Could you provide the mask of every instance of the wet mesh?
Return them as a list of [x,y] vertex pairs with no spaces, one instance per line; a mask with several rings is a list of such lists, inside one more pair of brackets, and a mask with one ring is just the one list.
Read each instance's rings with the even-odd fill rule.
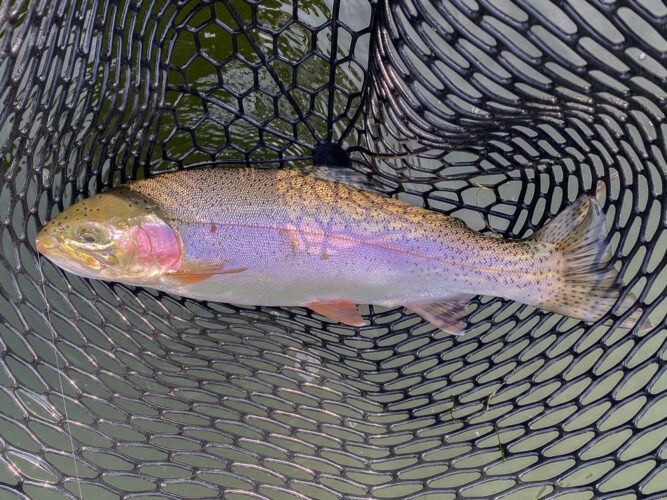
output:
[[[440,498],[664,498],[667,482],[665,465],[666,401],[665,343],[667,123],[666,6],[658,1],[453,0],[175,1],[18,0],[0,2],[0,241],[0,497],[5,498],[225,498],[236,499]],[[361,308],[371,323],[363,328],[345,327],[301,308],[257,308],[198,302],[143,289],[77,278],[38,260],[33,240],[40,225],[76,200],[127,180],[176,169],[209,164],[305,165],[313,162],[349,164],[399,199],[458,217],[477,230],[509,237],[526,236],[583,192],[594,192],[598,179],[607,182],[603,198],[614,257],[624,284],[656,327],[643,333],[620,328],[621,318],[612,312],[593,326],[512,302],[488,297],[476,297],[468,317],[472,330],[463,337],[448,336],[403,309]]]

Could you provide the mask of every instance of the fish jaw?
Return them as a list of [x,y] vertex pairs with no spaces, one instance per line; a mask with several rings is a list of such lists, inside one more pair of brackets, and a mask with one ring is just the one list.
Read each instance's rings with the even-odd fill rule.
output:
[[35,241],[38,252],[54,264],[59,267],[67,271],[80,276],[90,278],[99,278],[103,264],[92,256],[85,253],[71,248],[63,243],[59,238],[43,229],[37,236]]

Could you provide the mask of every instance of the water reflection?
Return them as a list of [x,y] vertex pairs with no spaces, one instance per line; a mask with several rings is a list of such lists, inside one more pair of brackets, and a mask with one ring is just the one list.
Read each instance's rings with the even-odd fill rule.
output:
[[[175,111],[163,113],[160,129],[169,158],[201,157],[192,148],[192,142],[209,154],[211,160],[256,158],[263,156],[269,159],[288,154],[307,155],[311,146],[329,136],[329,121],[342,117],[348,121],[334,123],[335,133],[341,133],[348,124],[354,110],[350,111],[349,96],[361,91],[364,75],[361,65],[350,59],[331,70],[332,25],[327,24],[332,16],[333,2],[320,0],[300,5],[295,22],[293,3],[271,0],[255,6],[257,22],[241,32],[239,25],[248,14],[245,2],[231,2],[227,8],[204,6],[192,12],[189,18],[179,29],[169,61],[166,107]],[[370,19],[370,9],[364,0],[345,2],[343,22],[356,29],[366,28]],[[340,27],[336,35],[336,60],[348,57],[353,36]],[[368,36],[354,43],[356,53],[367,54]],[[331,99],[328,83],[333,74],[336,84],[335,97]]]

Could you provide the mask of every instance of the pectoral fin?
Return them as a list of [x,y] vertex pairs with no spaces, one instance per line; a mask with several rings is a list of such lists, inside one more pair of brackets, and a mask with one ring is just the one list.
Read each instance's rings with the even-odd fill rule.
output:
[[242,268],[233,269],[207,268],[196,268],[171,272],[168,275],[168,279],[175,282],[178,285],[182,286],[197,283],[205,280],[215,275],[240,273],[247,270],[249,268],[246,267]]
[[433,325],[448,333],[459,335],[465,333],[466,324],[462,320],[465,314],[467,306],[472,296],[468,295],[462,295],[440,300],[437,302],[429,302],[405,304],[405,307],[417,314]]
[[346,301],[324,301],[310,303],[307,307],[319,314],[344,324],[352,326],[364,326],[367,324],[360,314],[357,307],[354,303]]

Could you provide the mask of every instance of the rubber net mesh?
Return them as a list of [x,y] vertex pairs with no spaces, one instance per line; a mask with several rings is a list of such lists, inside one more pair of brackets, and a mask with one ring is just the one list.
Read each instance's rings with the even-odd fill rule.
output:
[[[664,498],[667,482],[665,341],[667,94],[667,7],[661,1],[450,0],[175,1],[86,0],[0,1],[0,243],[0,495],[4,498],[209,498],[252,499],[425,498]],[[314,162],[352,165],[397,198],[458,217],[477,230],[512,238],[527,235],[583,192],[594,192],[598,180],[606,181],[603,198],[615,261],[624,285],[656,327],[643,333],[618,327],[622,319],[611,313],[593,326],[509,301],[478,296],[466,317],[472,329],[462,337],[447,336],[403,309],[361,308],[371,323],[360,330],[334,323],[303,309],[255,308],[193,301],[160,293],[70,276],[37,257],[33,241],[40,224],[81,198],[130,179],[197,165],[252,164],[290,167]]]

